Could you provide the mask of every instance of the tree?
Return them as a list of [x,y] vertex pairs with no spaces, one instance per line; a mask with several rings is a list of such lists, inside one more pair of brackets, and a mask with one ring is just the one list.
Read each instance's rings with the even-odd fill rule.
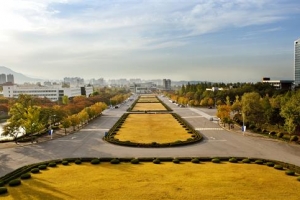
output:
[[244,114],[244,118],[247,123],[256,125],[257,127],[261,127],[263,120],[263,111],[260,101],[261,98],[259,94],[255,92],[251,92],[249,93],[245,93],[242,97],[242,102],[241,100],[242,106],[242,114]]
[[76,129],[76,125],[77,127],[80,123],[79,116],[78,118],[77,114],[74,114],[68,117],[71,123],[72,128],[73,126],[73,131],[77,130]]
[[63,127],[65,131],[65,136],[67,132],[67,127],[68,129],[71,125],[71,123],[70,118],[67,117],[65,118],[61,121],[61,126]]
[[224,124],[224,127],[227,122],[229,124],[229,128],[230,128],[230,124],[232,121],[230,117],[231,109],[230,105],[219,105],[217,108],[217,117],[221,119],[221,120]]

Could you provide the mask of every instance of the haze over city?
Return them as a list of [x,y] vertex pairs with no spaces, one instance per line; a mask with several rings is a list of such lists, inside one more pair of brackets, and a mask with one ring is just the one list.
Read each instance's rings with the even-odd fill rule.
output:
[[14,0],[1,2],[0,13],[0,65],[29,76],[47,79],[57,79],[70,76],[79,76],[87,79],[103,77],[107,79],[122,78],[140,78],[144,79],[161,78],[169,78],[173,80],[192,80],[226,82],[258,81],[265,76],[275,79],[293,79],[294,59],[294,41],[300,37],[298,25],[300,18],[300,2],[296,0],[230,0],[146,1],[124,1],[43,0]]

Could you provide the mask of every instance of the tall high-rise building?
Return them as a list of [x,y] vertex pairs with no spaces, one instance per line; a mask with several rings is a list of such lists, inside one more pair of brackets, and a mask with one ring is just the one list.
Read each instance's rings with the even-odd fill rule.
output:
[[163,79],[163,85],[164,89],[169,90],[171,90],[171,80],[169,79]]
[[14,82],[14,75],[12,74],[8,74],[7,77],[7,82],[15,83]]
[[295,58],[295,62],[294,64],[295,72],[294,71],[295,78],[294,76],[295,80],[295,86],[299,86],[300,84],[300,39],[299,39],[294,42],[294,49],[295,55],[294,53]]
[[6,74],[0,74],[0,84],[6,83]]

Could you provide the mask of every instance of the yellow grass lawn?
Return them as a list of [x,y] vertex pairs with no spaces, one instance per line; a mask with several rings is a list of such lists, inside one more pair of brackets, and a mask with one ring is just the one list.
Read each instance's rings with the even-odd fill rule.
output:
[[191,138],[191,134],[188,133],[175,119],[171,114],[129,114],[125,121],[115,136],[115,137],[121,141],[130,141],[136,143],[149,143],[153,142],[162,143],[167,143],[174,142],[178,140],[185,141],[189,138]]
[[153,110],[151,111],[159,110],[166,110],[166,108],[160,103],[136,103],[133,109],[131,110],[133,111]]
[[9,194],[0,196],[4,200],[14,200],[18,199],[27,200],[40,199],[44,200],[53,199],[92,199],[115,200],[183,200],[217,199],[236,200],[252,200],[256,199],[277,200],[287,199],[292,200],[299,200],[299,192],[300,182],[297,182],[296,177],[292,177],[285,175],[284,171],[280,171],[266,166],[253,164],[236,164],[228,163],[218,164],[208,163],[194,164],[189,162],[178,164],[174,164],[170,162],[166,162],[158,165],[151,163],[142,163],[135,165],[128,163],[123,163],[116,165],[105,163],[98,165],[92,165],[88,163],[77,165],[64,166],[60,165],[55,168],[49,168],[39,174],[33,174],[31,179],[27,180],[23,180],[21,185],[16,187],[8,187]]

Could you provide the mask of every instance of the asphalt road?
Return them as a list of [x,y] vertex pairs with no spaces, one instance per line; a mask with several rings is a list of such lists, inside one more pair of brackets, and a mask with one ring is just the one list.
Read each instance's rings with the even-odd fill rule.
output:
[[210,121],[209,119],[216,114],[216,110],[212,109],[188,108],[180,108],[166,100],[166,98],[162,98],[173,110],[190,123],[193,127],[204,135],[204,140],[198,143],[186,146],[167,148],[134,148],[114,145],[102,140],[105,132],[109,130],[128,108],[127,104],[124,104],[117,109],[109,109],[104,111],[102,116],[96,119],[77,132],[54,140],[50,140],[46,142],[12,148],[0,149],[0,177],[24,165],[54,159],[77,157],[185,157],[191,157],[204,156],[213,157],[230,156],[255,157],[263,159],[272,159],[291,163],[300,166],[300,146],[270,139],[245,135],[240,131],[227,131],[220,127],[216,121]]

